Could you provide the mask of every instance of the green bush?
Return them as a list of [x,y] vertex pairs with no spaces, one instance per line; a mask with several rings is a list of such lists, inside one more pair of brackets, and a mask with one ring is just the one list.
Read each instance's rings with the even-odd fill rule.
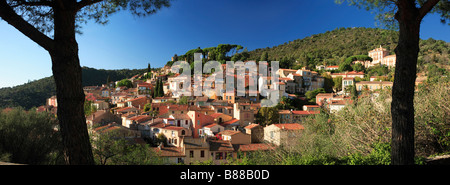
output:
[[41,113],[37,113],[34,110],[26,111],[20,108],[10,110],[9,112],[0,112],[0,160],[14,163],[29,164],[63,164],[61,139],[59,133],[54,130],[57,125],[57,121],[49,114],[45,112]]

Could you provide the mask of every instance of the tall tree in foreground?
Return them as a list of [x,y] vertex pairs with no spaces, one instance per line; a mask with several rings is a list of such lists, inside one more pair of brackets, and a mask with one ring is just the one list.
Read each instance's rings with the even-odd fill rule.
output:
[[84,114],[84,100],[85,96],[82,87],[82,80],[81,69],[78,54],[78,46],[75,35],[80,32],[81,24],[87,22],[87,20],[92,19],[101,24],[106,24],[108,16],[120,10],[130,10],[131,13],[138,16],[144,16],[152,14],[163,7],[170,7],[169,0],[53,0],[0,0],[0,17],[9,24],[28,37],[49,52],[52,62],[52,70],[56,85],[58,108],[57,116],[58,116],[63,143],[63,147],[66,164],[94,164],[91,145],[89,139]]
[[396,64],[394,82],[392,92],[391,115],[392,113],[392,135],[391,152],[392,164],[396,165],[405,164],[414,164],[414,106],[413,102],[414,98],[414,91],[419,47],[420,25],[424,17],[430,13],[436,13],[440,14],[442,23],[446,23],[446,20],[450,20],[450,0],[336,0],[337,3],[342,3],[346,1],[350,4],[368,10],[375,9],[380,12],[376,17],[388,28],[399,29],[399,37],[398,44],[395,51],[397,57]]

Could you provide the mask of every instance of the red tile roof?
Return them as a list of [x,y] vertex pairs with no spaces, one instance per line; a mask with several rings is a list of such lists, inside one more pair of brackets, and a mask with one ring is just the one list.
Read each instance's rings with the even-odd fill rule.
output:
[[141,122],[151,119],[151,116],[145,115],[141,115],[134,117],[128,119],[131,120],[138,122]]
[[183,127],[169,126],[165,127],[162,129],[172,130],[176,130],[176,131],[184,129]]
[[293,114],[298,115],[305,115],[318,114],[321,112],[319,111],[292,111]]
[[258,126],[261,126],[258,124],[251,124],[245,127],[247,129],[252,129]]
[[272,124],[274,125],[281,129],[286,130],[304,130],[304,129],[303,125],[302,125],[295,123],[287,123],[283,124]]
[[239,131],[229,130],[225,130],[221,132],[218,134],[231,136],[239,133],[241,132]]
[[153,147],[155,148],[151,148],[156,152],[157,155],[164,157],[184,157],[185,155],[183,151],[183,148],[179,147],[162,147],[161,149],[157,147]]
[[232,124],[238,122],[239,120],[235,118],[233,118],[233,119],[222,123],[221,125],[223,126]]
[[219,140],[213,141],[215,140],[211,140],[209,141],[210,147],[210,151],[218,151],[233,152],[234,150],[233,145],[229,142],[231,141],[225,141]]
[[267,143],[254,143],[252,144],[248,144],[236,145],[235,147],[237,151],[249,152],[251,151],[268,150],[272,150],[276,148],[272,145]]
[[213,123],[212,124],[206,125],[203,127],[211,128],[218,125],[219,124]]
[[222,113],[215,113],[210,115],[208,115],[214,118],[216,118],[222,115],[225,115]]

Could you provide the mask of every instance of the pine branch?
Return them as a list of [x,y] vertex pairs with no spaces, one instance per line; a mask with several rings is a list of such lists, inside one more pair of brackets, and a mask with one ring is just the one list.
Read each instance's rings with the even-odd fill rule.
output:
[[50,38],[41,32],[35,27],[33,26],[16,13],[11,6],[7,4],[6,0],[0,0],[0,17],[8,23],[14,27],[22,33],[29,38],[48,51],[49,51],[53,50],[54,46],[54,41]]

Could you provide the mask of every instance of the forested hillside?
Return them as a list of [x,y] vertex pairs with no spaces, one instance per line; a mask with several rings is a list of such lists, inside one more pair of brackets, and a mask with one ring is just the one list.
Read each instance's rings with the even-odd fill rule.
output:
[[[397,44],[398,38],[398,32],[389,30],[369,28],[339,28],[332,31],[328,31],[324,33],[313,35],[305,38],[287,42],[281,45],[270,48],[270,47],[258,49],[248,52],[249,56],[248,58],[252,60],[258,60],[264,57],[266,51],[269,59],[281,61],[286,60],[292,68],[297,65],[302,66],[307,66],[314,69],[315,65],[322,64],[333,65],[337,65],[348,57],[355,55],[367,55],[368,51],[377,48],[381,46],[389,50],[391,54],[395,54],[394,50]],[[439,63],[443,65],[450,65],[450,43],[439,40],[429,39],[420,41],[419,65],[430,63]]]
[[[0,91],[0,107],[15,107],[20,106],[26,109],[39,106],[45,104],[46,99],[56,94],[56,88],[53,77],[51,76],[13,87],[1,88]],[[96,69],[87,67],[83,67],[82,72],[83,86],[100,85],[106,83],[108,75],[111,81],[115,81],[120,80],[125,78],[129,78],[137,74],[141,74],[147,71],[144,69],[138,69],[128,70],[130,69],[112,70]]]

